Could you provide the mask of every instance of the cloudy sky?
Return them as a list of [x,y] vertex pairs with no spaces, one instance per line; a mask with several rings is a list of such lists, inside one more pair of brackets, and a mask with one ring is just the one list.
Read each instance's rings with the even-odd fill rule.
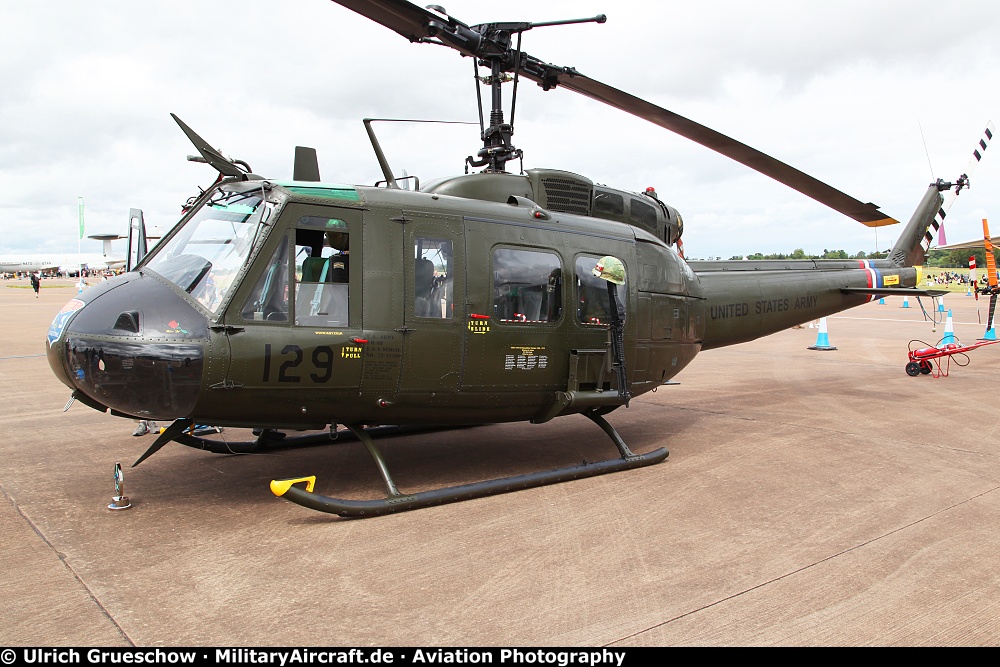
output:
[[[193,149],[168,115],[173,111],[223,153],[246,161],[262,176],[290,177],[295,144],[317,147],[324,181],[371,185],[382,177],[360,122],[364,116],[478,121],[470,61],[445,48],[414,44],[329,0],[206,2],[187,0],[43,0],[6,4],[0,62],[0,253],[77,251],[77,197],[85,200],[87,233],[125,232],[129,207],[143,208],[148,223],[167,228],[177,220],[182,202],[215,178],[210,166],[184,161]],[[1000,123],[1000,15],[994,2],[901,0],[644,2],[626,0],[520,1],[445,0],[448,12],[468,24],[493,21],[541,21],[607,14],[608,23],[534,29],[525,34],[524,51],[549,62],[565,65],[718,130],[778,158],[905,222],[932,178],[954,179],[963,171],[988,119]],[[789,251],[870,250],[891,245],[899,226],[872,231],[787,188],[667,131],[564,90],[544,92],[527,81],[519,91],[514,143],[525,151],[525,167],[563,168],[615,187],[639,191],[650,185],[683,213],[688,256],[702,257]],[[426,180],[462,171],[464,158],[479,149],[478,126],[379,127],[390,164]],[[993,146],[947,219],[948,241],[967,240],[981,233],[980,218],[994,214],[1000,230],[1000,146]],[[99,250],[99,242],[84,240],[84,252]]]

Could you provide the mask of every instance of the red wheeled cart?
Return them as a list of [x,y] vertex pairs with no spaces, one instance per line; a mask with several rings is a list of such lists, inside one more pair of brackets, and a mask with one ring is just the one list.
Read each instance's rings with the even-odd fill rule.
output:
[[[926,347],[914,349],[914,344],[922,341],[911,341],[908,354],[909,360],[905,368],[907,374],[914,377],[923,374],[931,374],[935,377],[948,376],[952,357],[956,355],[962,355],[955,363],[960,366],[966,366],[970,361],[966,353],[979,347],[1000,342],[1000,340],[982,340],[970,345],[963,345],[956,343],[951,343],[937,347]],[[941,365],[941,358],[948,359],[943,369]]]

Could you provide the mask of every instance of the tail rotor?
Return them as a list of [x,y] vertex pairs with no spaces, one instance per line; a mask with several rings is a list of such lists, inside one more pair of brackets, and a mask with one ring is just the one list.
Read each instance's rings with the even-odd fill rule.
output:
[[[995,125],[990,120],[978,141],[967,164],[963,173],[945,195],[941,206],[932,225],[934,229],[938,234],[938,245],[946,245],[944,226],[945,217],[961,190],[970,187],[970,178],[974,173],[996,131]],[[931,232],[927,231],[925,241],[928,247],[933,242]]]

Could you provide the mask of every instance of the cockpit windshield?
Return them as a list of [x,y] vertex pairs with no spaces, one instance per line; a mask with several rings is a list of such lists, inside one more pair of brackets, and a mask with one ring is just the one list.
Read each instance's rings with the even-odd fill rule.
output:
[[215,312],[231,288],[235,287],[235,280],[251,251],[266,204],[262,204],[262,190],[255,189],[243,192],[219,190],[194,214],[174,236],[155,249],[155,253],[143,267],[150,269],[192,295],[200,304],[209,310]]

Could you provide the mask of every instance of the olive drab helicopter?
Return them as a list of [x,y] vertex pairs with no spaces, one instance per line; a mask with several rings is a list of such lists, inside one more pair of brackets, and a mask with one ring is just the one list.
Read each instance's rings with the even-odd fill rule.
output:
[[[673,131],[761,172],[871,227],[897,222],[881,211],[729,137],[565,67],[545,63],[521,50],[522,35],[533,28],[586,21],[603,22],[605,17],[545,23],[462,23],[438,7],[421,8],[403,0],[342,0],[338,3],[418,43],[440,44],[471,58],[492,103],[487,121],[480,110],[482,149],[466,159],[466,174],[402,189],[366,120],[384,180],[371,187],[321,181],[315,150],[298,147],[293,180],[263,178],[242,162],[226,158],[175,116],[177,123],[220,177],[188,206],[181,220],[131,271],[88,289],[67,304],[48,330],[49,366],[77,400],[97,410],[124,417],[171,422],[136,464],[172,441],[216,452],[247,452],[350,434],[370,452],[386,490],[385,497],[367,501],[318,494],[315,476],[272,481],[273,493],[303,506],[343,516],[371,516],[656,464],[668,456],[666,448],[635,455],[604,416],[668,383],[703,350],[745,342],[891,294],[919,295],[918,272],[935,228],[968,178],[931,183],[886,260],[687,262],[680,252],[682,216],[650,191],[637,193],[605,187],[570,171],[539,168],[510,170],[511,162],[524,161],[501,103],[501,85],[526,79],[548,90],[572,90]],[[575,413],[585,415],[605,432],[619,452],[609,460],[414,493],[399,491],[372,436],[387,428],[441,428],[521,421],[539,423]],[[199,424],[256,429],[256,441],[221,443],[192,433]],[[993,132],[991,125],[976,150],[977,162]],[[325,431],[297,437],[289,431]]]

